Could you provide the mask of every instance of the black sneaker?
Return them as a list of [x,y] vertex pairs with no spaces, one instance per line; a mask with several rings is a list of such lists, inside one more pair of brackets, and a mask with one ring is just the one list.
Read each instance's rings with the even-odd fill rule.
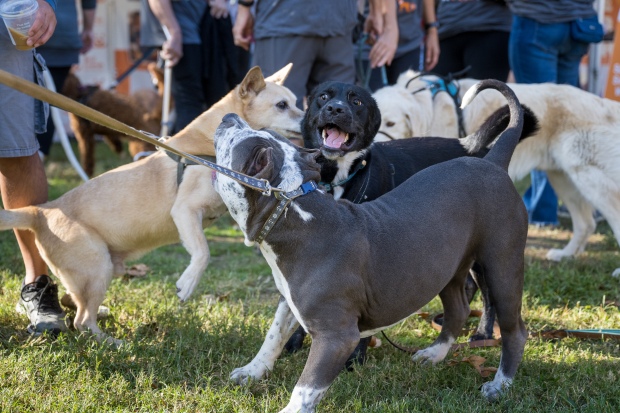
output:
[[45,332],[56,335],[62,331],[67,331],[66,316],[59,303],[58,296],[58,288],[48,275],[40,275],[35,281],[22,287],[20,299],[16,307],[16,311],[21,314],[29,316],[30,324],[27,329],[29,333],[38,336]]

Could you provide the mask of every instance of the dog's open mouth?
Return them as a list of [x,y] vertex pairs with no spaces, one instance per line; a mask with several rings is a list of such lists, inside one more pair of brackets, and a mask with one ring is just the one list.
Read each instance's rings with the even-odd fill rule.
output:
[[334,124],[326,124],[325,126],[319,129],[320,134],[323,140],[323,146],[327,148],[339,150],[342,149],[346,149],[350,140],[353,136],[349,133],[344,131],[339,128]]

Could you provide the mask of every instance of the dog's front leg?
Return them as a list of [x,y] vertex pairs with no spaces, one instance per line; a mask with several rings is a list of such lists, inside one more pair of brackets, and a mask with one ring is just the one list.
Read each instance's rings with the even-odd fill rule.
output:
[[235,369],[230,375],[230,379],[239,384],[246,384],[249,378],[256,379],[262,378],[268,371],[272,370],[275,362],[281,353],[287,340],[299,324],[284,297],[281,297],[274,319],[270,328],[267,333],[265,340],[258,353],[250,363],[243,367]]
[[361,338],[356,324],[352,323],[348,328],[335,328],[325,332],[319,332],[312,335],[312,342],[309,356],[302,374],[293,391],[289,403],[280,413],[312,413],[345,364],[346,360],[355,348]]
[[547,171],[549,180],[559,197],[565,204],[570,214],[573,226],[573,234],[568,244],[562,249],[550,249],[547,254],[547,259],[554,261],[559,261],[565,258],[572,257],[578,255],[584,251],[589,237],[594,233],[596,227],[596,223],[593,217],[593,209],[591,205],[582,195],[580,191],[566,174],[560,171]]
[[226,210],[221,199],[215,192],[210,182],[204,182],[196,168],[204,168],[199,166],[186,170],[184,179],[180,187],[171,211],[171,216],[178,230],[181,242],[192,258],[190,263],[177,282],[177,295],[181,301],[187,300],[194,290],[207,267],[210,257],[208,245],[203,230],[203,219],[206,204],[210,209],[205,212],[213,215],[215,220]]

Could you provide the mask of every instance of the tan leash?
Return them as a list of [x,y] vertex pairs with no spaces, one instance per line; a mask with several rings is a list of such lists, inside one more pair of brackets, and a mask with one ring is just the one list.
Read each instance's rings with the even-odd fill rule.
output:
[[183,152],[167,145],[161,141],[154,135],[133,128],[104,114],[86,106],[78,102],[0,69],[0,83],[15,89],[32,97],[69,112],[88,120],[124,134],[150,143],[155,146],[193,162],[198,165],[203,165],[227,176],[246,186],[259,191],[268,196],[274,193],[288,193],[277,187],[272,187],[267,179],[259,179],[245,175],[221,166],[200,157]]
[[93,122],[107,127],[111,129],[132,137],[148,142],[155,146],[200,164],[204,164],[200,158],[171,147],[158,140],[154,135],[147,134],[146,132],[140,131],[67,97],[51,91],[36,84],[2,70],[0,70],[0,83],[17,90],[32,97]]

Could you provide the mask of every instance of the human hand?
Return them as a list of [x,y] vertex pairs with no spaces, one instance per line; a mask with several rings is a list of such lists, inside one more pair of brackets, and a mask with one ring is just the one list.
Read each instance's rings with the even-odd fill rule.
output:
[[37,47],[46,43],[50,38],[54,32],[57,22],[55,13],[50,4],[43,0],[37,0],[39,6],[37,10],[35,20],[28,33],[27,45],[33,47]]
[[369,53],[370,68],[380,67],[386,65],[390,65],[394,57],[398,44],[398,28],[393,28],[386,26],[384,33],[376,39]]
[[210,12],[213,17],[217,19],[223,18],[227,18],[229,14],[228,5],[228,0],[209,0]]
[[435,67],[438,62],[439,57],[440,53],[440,49],[438,36],[438,32],[436,28],[430,28],[427,32],[425,40],[425,70],[430,71]]
[[369,44],[373,44],[377,37],[383,34],[383,21],[384,21],[382,13],[380,9],[371,8],[371,9],[364,23],[364,27],[363,31],[367,34],[369,39],[367,42]]
[[241,47],[247,51],[248,50],[253,39],[253,29],[254,19],[250,9],[244,6],[240,6],[237,12],[237,16],[232,31],[235,45]]
[[92,49],[94,41],[94,37],[93,32],[92,30],[83,30],[81,34],[82,47],[80,51],[80,54],[85,54],[90,50]]
[[166,62],[166,67],[172,67],[176,65],[183,56],[182,39],[182,35],[180,31],[178,32],[171,32],[169,36],[162,46],[161,56]]

